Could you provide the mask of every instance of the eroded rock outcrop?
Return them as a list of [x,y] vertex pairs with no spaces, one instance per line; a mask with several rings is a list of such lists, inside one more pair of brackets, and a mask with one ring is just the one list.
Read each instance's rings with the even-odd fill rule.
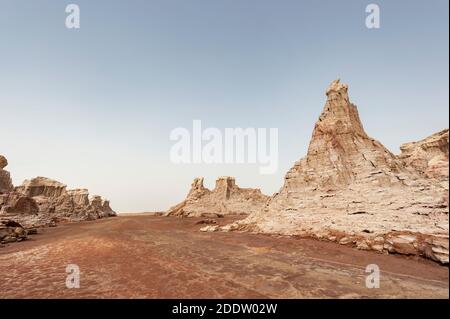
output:
[[7,193],[13,190],[13,185],[10,177],[10,173],[4,169],[8,164],[7,160],[4,156],[0,155],[0,194]]
[[[94,196],[90,197],[87,189],[81,189],[67,190],[66,185],[54,180],[43,177],[37,177],[26,181],[20,186],[13,188],[9,174],[0,175],[1,176],[7,176],[9,182],[0,184],[1,188],[0,195],[0,222],[7,223],[16,223],[25,229],[29,230],[37,227],[50,226],[54,226],[60,222],[69,222],[87,220],[92,220],[116,215],[109,205],[109,202],[98,196]],[[2,232],[11,237],[17,229],[3,227]],[[2,156],[0,156],[1,171],[5,172],[3,169],[7,163],[6,159]],[[14,239],[7,239],[13,242]]]
[[30,180],[25,180],[21,186],[16,187],[16,191],[17,191],[28,197],[39,197],[39,196],[51,198],[60,197],[66,190],[66,185],[54,180],[44,177],[37,177]]
[[[43,177],[37,177],[31,180],[27,180],[20,186],[15,188],[15,193],[31,199],[37,204],[38,210],[37,214],[43,223],[69,221],[73,221],[92,220],[105,217],[115,216],[115,212],[110,207],[108,201],[98,196],[90,196],[87,189],[81,189],[67,190],[66,185],[51,179]],[[34,221],[28,218],[21,223],[28,225]]]
[[186,199],[177,205],[168,210],[164,215],[171,216],[196,217],[202,216],[205,217],[220,217],[224,215],[245,215],[253,213],[262,209],[269,197],[261,193],[260,189],[242,188],[237,186],[233,177],[219,177],[216,181],[215,189],[211,190],[204,187],[203,178],[196,178],[193,182]]
[[37,215],[39,209],[38,205],[34,199],[26,196],[17,192],[12,192],[0,195],[0,216],[9,215],[7,216],[23,215],[27,216],[32,215]]
[[449,173],[449,130],[446,129],[432,135],[420,141],[407,143],[400,146],[401,152],[399,158],[405,162],[407,166],[412,168],[420,174],[427,176],[425,177],[440,179],[438,180],[448,181]]
[[27,237],[27,232],[24,227],[20,224],[14,221],[10,220],[6,220],[4,221],[0,221],[0,244],[4,244],[9,243],[25,240]]
[[350,102],[348,95],[348,87],[336,79],[326,91],[327,99],[325,106],[315,126],[306,157],[297,162],[286,175],[283,187],[267,203],[263,209],[238,222],[222,227],[221,230],[243,230],[264,233],[303,236],[334,241],[346,245],[352,245],[360,249],[368,249],[382,252],[424,256],[443,263],[448,263],[448,184],[432,177],[437,157],[448,163],[448,158],[443,158],[442,153],[446,152],[444,145],[446,133],[448,142],[448,133],[442,132],[425,140],[402,147],[402,154],[399,158],[393,154],[380,143],[367,135],[361,123],[356,106]]

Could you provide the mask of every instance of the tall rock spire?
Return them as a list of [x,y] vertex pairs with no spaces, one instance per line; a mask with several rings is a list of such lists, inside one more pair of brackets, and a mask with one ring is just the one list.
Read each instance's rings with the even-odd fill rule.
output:
[[326,91],[327,100],[320,116],[314,128],[306,157],[298,162],[286,175],[286,182],[288,186],[300,186],[326,188],[333,188],[337,186],[347,185],[356,180],[363,178],[372,172],[379,172],[377,179],[380,185],[398,182],[398,179],[394,178],[391,173],[397,173],[402,170],[401,165],[389,151],[380,143],[367,135],[360,120],[357,107],[351,103],[348,94],[348,86],[338,79],[332,82]]

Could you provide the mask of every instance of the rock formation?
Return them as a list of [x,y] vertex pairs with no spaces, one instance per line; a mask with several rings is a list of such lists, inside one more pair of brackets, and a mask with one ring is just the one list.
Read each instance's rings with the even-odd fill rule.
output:
[[0,244],[4,244],[14,242],[21,241],[27,238],[27,232],[22,225],[14,221],[4,221],[0,222]]
[[171,216],[196,217],[202,216],[205,217],[220,217],[224,215],[245,215],[253,213],[262,209],[269,197],[261,193],[260,189],[240,188],[237,186],[233,177],[219,177],[216,181],[215,189],[211,190],[205,188],[203,184],[204,178],[196,178],[192,184],[186,199],[177,205],[168,210],[164,215]]
[[412,168],[420,174],[430,178],[436,178],[444,181],[448,180],[449,174],[449,130],[446,129],[417,142],[406,143],[400,146],[401,153],[398,157],[405,162],[407,166]]
[[326,91],[327,101],[314,129],[306,157],[297,162],[286,175],[283,187],[267,203],[264,208],[245,219],[223,227],[222,230],[243,230],[264,233],[303,236],[333,241],[363,249],[412,255],[421,255],[448,264],[449,227],[448,212],[448,184],[435,176],[441,176],[446,163],[448,168],[448,131],[443,131],[417,143],[410,143],[402,146],[402,155],[396,157],[380,143],[367,135],[362,126],[356,106],[349,101],[348,87],[336,79]]
[[349,102],[347,85],[341,84],[338,80],[333,82],[327,90],[326,94],[328,98],[324,108],[315,126],[306,157],[295,164],[286,176],[284,190],[294,189],[331,191],[345,187],[354,183],[370,183],[382,187],[402,183],[398,176],[405,172],[400,162],[396,160],[396,157],[377,141],[369,137],[364,130],[356,106]]
[[3,169],[8,165],[7,159],[4,156],[0,155],[0,194],[5,193],[12,191],[13,187],[9,172]]
[[59,182],[43,177],[38,177],[30,180],[26,180],[22,185],[14,188],[9,177],[9,173],[3,170],[7,163],[6,159],[0,155],[0,177],[6,177],[0,180],[0,222],[3,223],[0,227],[0,235],[6,238],[6,242],[14,241],[14,234],[18,234],[19,238],[24,238],[22,233],[17,227],[21,227],[27,230],[33,230],[37,227],[54,226],[60,222],[69,222],[96,219],[106,217],[115,216],[116,214],[110,207],[108,201],[103,199],[99,196],[89,196],[89,192],[85,189],[66,190],[66,185]]

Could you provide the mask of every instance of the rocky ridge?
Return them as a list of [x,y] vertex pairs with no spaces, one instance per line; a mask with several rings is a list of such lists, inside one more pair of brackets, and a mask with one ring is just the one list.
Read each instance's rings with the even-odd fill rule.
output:
[[314,238],[332,241],[366,250],[374,250],[380,252],[419,255],[448,265],[449,227],[448,210],[448,129],[418,142],[404,144],[400,156],[394,155],[380,143],[367,135],[360,120],[356,106],[349,101],[348,86],[337,80],[332,82],[326,92],[327,102],[314,128],[307,155],[296,163],[286,174],[284,184],[280,191],[268,200],[264,208],[252,214],[245,219],[225,226],[204,228],[203,231],[236,230]]
[[247,215],[261,210],[264,206],[269,197],[261,193],[260,189],[243,188],[237,187],[234,177],[219,177],[216,181],[215,189],[210,190],[204,186],[204,178],[196,178],[193,182],[190,190],[185,200],[169,209],[165,214],[167,216],[197,217],[221,217],[224,215]]
[[109,205],[109,201],[104,199],[99,196],[90,196],[88,190],[82,189],[67,190],[67,186],[57,181],[42,177],[37,177],[30,180],[26,180],[23,184],[17,187],[13,187],[9,173],[3,169],[7,164],[6,158],[0,155],[0,243],[4,243],[18,241],[25,239],[28,234],[36,232],[39,227],[55,226],[59,223],[92,220],[116,215]]

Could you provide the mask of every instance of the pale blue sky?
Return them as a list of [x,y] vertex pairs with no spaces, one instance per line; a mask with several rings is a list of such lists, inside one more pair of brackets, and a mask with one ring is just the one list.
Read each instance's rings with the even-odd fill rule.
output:
[[[208,187],[212,186],[217,175],[235,175],[240,186],[259,187],[268,194],[278,191],[285,173],[306,152],[313,126],[325,102],[324,90],[332,80],[339,77],[350,86],[350,99],[358,105],[361,118],[368,134],[380,141],[396,154],[401,143],[422,138],[448,126],[449,101],[448,0],[396,1],[207,0],[109,1],[0,0],[0,154],[7,156],[15,185],[37,175],[55,178],[73,187],[85,187],[109,198],[118,211],[162,210],[183,199],[194,176],[205,176]],[[259,175],[258,165],[174,165],[169,161],[170,131],[176,127],[191,128],[193,119],[201,119],[204,125],[222,129],[226,127],[279,127],[279,171],[273,175]],[[381,28],[377,30],[365,28],[365,6],[373,1],[381,8]],[[77,3],[81,10],[81,30],[65,29],[65,5]]]

